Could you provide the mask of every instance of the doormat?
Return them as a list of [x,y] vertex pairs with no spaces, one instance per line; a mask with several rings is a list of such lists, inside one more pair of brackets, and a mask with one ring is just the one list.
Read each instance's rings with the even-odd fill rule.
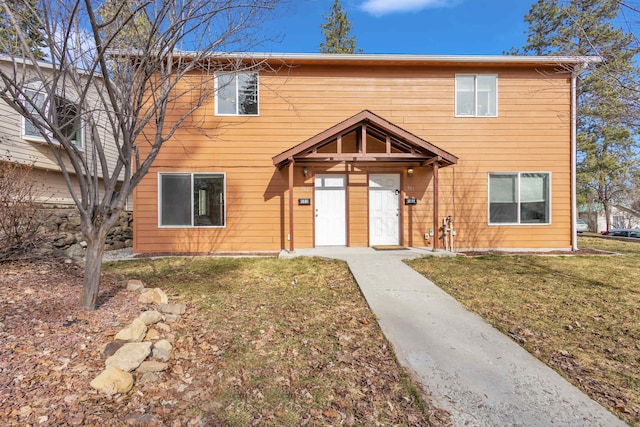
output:
[[390,250],[407,250],[407,248],[403,246],[399,245],[376,245],[371,247],[375,250],[381,251]]

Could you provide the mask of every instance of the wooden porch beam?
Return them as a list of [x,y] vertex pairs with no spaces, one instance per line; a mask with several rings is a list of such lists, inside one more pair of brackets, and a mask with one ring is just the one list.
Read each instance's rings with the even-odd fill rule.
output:
[[345,153],[341,154],[331,153],[307,153],[307,154],[296,156],[297,162],[310,160],[317,161],[333,161],[337,162],[344,161],[417,161],[421,162],[428,160],[422,154],[400,153],[372,153],[366,154],[362,153]]
[[289,158],[289,163],[288,185],[289,197],[289,251],[292,252],[294,251],[294,215],[293,211],[294,207],[293,186],[294,176],[294,164],[295,162],[293,158]]
[[433,251],[437,251],[439,247],[439,199],[438,192],[439,182],[438,177],[439,163],[434,161],[433,166],[433,186],[434,184],[433,193],[433,224],[434,232]]
[[389,134],[386,134],[385,143],[385,148],[386,148],[385,152],[388,154],[392,153],[391,152],[391,139]]
[[337,146],[337,150],[336,150],[338,154],[342,154],[342,135],[338,135],[337,138],[336,144]]

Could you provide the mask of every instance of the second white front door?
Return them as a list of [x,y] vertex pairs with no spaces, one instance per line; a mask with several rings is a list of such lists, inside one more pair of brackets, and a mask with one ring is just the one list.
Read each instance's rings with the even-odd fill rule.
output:
[[400,242],[400,207],[399,203],[400,195],[400,176],[397,174],[372,174],[369,178],[369,192],[370,242],[370,246],[381,245],[398,245]]
[[315,246],[346,246],[346,176],[342,175],[315,175]]

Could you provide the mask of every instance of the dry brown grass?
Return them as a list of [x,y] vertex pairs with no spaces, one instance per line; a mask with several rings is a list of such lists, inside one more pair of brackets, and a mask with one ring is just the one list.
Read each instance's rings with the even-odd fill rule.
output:
[[640,425],[640,244],[580,237],[580,247],[615,251],[619,255],[607,256],[506,256],[492,255],[473,258],[425,258],[409,262],[412,267],[423,274],[457,299],[468,308],[476,312],[539,358],[554,368],[595,399],[632,425]]
[[447,418],[420,399],[418,388],[401,369],[344,262],[305,258],[291,260],[212,258],[169,258],[161,260],[139,260],[108,267],[109,271],[122,273],[130,278],[140,278],[149,286],[158,286],[179,297],[188,299],[207,320],[205,325],[192,328],[194,352],[203,347],[212,348],[190,377],[204,379],[201,394],[193,398],[192,409],[208,425],[417,425],[445,425]]

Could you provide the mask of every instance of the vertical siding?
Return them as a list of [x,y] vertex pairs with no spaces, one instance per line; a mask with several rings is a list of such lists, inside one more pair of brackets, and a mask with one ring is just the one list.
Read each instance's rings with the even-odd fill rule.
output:
[[[440,170],[440,217],[454,215],[457,232],[456,245],[462,248],[570,248],[570,94],[569,75],[551,69],[466,67],[368,66],[302,65],[260,75],[260,117],[215,117],[213,100],[195,114],[192,121],[177,132],[175,138],[163,147],[152,170],[136,190],[135,252],[180,251],[205,252],[216,250],[278,250],[288,246],[288,172],[286,166],[281,172],[272,165],[273,156],[366,109],[461,158],[457,165]],[[373,165],[313,164],[307,179],[303,183],[302,166],[295,167],[294,211],[296,247],[313,247],[313,206],[297,206],[297,198],[313,198],[313,173],[348,173],[349,245],[368,246],[368,201],[367,174],[374,172],[402,173],[403,195],[418,198],[418,205],[402,206],[403,242],[419,246],[432,244],[423,237],[433,226],[432,204],[433,181],[431,167],[414,167],[414,176],[406,177],[406,166]],[[157,227],[157,173],[162,171],[227,172],[228,222],[224,229],[174,229]],[[528,172],[551,172],[552,196],[551,224],[532,226],[489,226],[487,220],[488,174],[492,172]],[[498,118],[454,118],[454,75],[459,72],[498,74]],[[350,135],[342,142],[346,150],[355,147],[355,139]]]

